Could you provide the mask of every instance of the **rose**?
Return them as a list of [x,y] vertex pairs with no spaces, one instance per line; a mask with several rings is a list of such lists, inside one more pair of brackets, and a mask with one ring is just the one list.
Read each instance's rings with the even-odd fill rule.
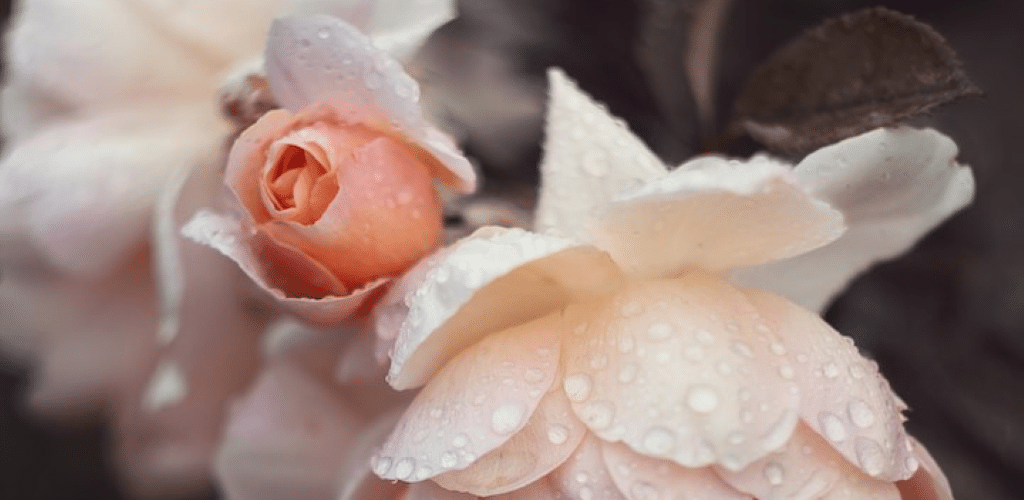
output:
[[[670,172],[629,133],[555,71],[552,84],[539,219],[542,226],[573,238],[494,228],[483,230],[428,258],[402,278],[380,305],[378,323],[382,351],[392,358],[388,379],[397,390],[423,387],[378,452],[373,468],[383,479],[413,482],[409,494],[427,479],[450,491],[506,498],[559,497],[646,498],[659,492],[727,498],[790,496],[912,499],[949,498],[948,484],[928,454],[903,429],[903,404],[871,362],[817,315],[776,294],[735,285],[725,278],[736,271],[784,259],[823,266],[822,258],[841,263],[800,297],[819,305],[867,262],[901,248],[971,199],[974,182],[969,170],[955,163],[956,147],[934,130],[880,129],[821,149],[794,167],[760,156],[744,163],[716,157],[699,157]],[[811,276],[818,269],[807,267],[782,283]],[[633,184],[616,194],[616,184]]]
[[182,231],[194,240],[211,246],[235,260],[256,283],[300,316],[315,323],[333,324],[352,316],[384,284],[439,245],[442,231],[441,208],[431,180],[436,177],[463,192],[474,189],[475,177],[469,164],[447,137],[424,120],[418,105],[418,87],[397,63],[348,24],[325,15],[279,20],[272,26],[267,51],[267,80],[275,98],[285,109],[268,113],[236,140],[230,153],[225,179],[242,216],[224,216],[201,211]]

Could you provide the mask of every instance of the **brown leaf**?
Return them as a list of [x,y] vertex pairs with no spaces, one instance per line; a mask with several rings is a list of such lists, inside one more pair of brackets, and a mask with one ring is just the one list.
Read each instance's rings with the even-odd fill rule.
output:
[[963,96],[980,94],[978,88],[968,79],[958,58],[945,39],[931,27],[907,15],[879,7],[828,20],[780,49],[752,73],[736,102],[734,127],[741,128],[772,150],[789,153],[807,152],[881,126],[890,126]]

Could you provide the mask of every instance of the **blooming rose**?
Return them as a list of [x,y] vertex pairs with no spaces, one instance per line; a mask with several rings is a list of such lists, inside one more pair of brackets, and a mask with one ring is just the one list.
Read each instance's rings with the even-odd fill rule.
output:
[[[777,294],[730,283],[729,274],[786,259],[820,259],[857,251],[840,282],[822,280],[808,303],[821,303],[865,264],[911,242],[932,226],[968,202],[974,192],[971,171],[954,163],[957,148],[933,130],[880,129],[822,149],[793,167],[762,156],[743,163],[716,157],[697,158],[670,173],[636,138],[554,71],[539,222],[547,234],[487,228],[428,259],[402,278],[381,306],[378,325],[383,351],[391,356],[388,380],[398,390],[423,386],[377,454],[373,468],[382,478],[412,482],[409,492],[430,491],[434,498],[466,498],[460,493],[507,498],[653,498],[695,495],[704,498],[950,498],[948,484],[925,450],[904,432],[902,412],[905,407],[870,361],[816,315]],[[879,227],[889,229],[882,249],[870,244],[880,236]],[[809,266],[788,282],[818,271]],[[770,288],[772,275],[766,271],[758,277]]]
[[195,240],[213,246],[236,261],[260,285],[306,319],[330,324],[351,316],[377,288],[440,245],[443,225],[441,207],[432,182],[435,176],[466,193],[474,188],[475,178],[471,167],[447,137],[424,120],[419,109],[417,84],[389,57],[350,25],[326,15],[277,20],[271,29],[267,55],[268,81],[276,99],[287,109],[269,112],[239,137],[230,151],[225,181],[244,215],[239,219],[201,212],[184,231]]
[[338,14],[367,30],[387,49],[407,55],[437,26],[453,17],[451,1],[227,0],[188,2],[25,0],[17,3],[6,42],[5,81],[0,99],[5,150],[0,165],[0,275],[0,346],[6,355],[36,366],[30,400],[34,409],[61,417],[108,412],[114,421],[120,466],[133,488],[163,493],[204,484],[229,399],[249,384],[262,359],[258,342],[269,315],[249,297],[247,280],[231,261],[180,237],[178,229],[199,206],[216,206],[222,198],[223,142],[232,134],[232,124],[221,114],[217,100],[225,81],[249,66],[266,44],[266,31],[274,17],[290,10]]

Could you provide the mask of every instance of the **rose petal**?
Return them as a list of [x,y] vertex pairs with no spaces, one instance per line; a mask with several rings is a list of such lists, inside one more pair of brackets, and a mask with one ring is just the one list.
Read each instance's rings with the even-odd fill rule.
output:
[[338,473],[345,461],[346,451],[362,429],[362,420],[321,382],[311,377],[297,366],[278,364],[267,369],[262,373],[251,392],[244,397],[232,413],[216,462],[215,469],[219,484],[227,497],[233,499],[334,498]]
[[910,441],[912,445],[914,454],[914,461],[918,462],[919,466],[913,476],[908,479],[896,483],[903,500],[953,500],[953,494],[948,481],[938,464],[923,445],[911,436]]
[[[147,235],[151,211],[159,193],[176,170],[190,167],[218,150],[226,124],[203,108],[150,109],[107,115],[53,125],[24,141],[13,143],[0,164],[0,209],[5,215],[0,222],[0,240],[27,238],[57,266],[72,273],[96,277],[107,273],[131,252],[141,247]],[[155,113],[162,117],[156,121],[151,119]]]
[[[620,285],[623,279],[620,272],[605,254],[588,247],[577,247],[569,240],[531,233],[518,229],[484,228],[422,262],[401,279],[380,303],[377,324],[378,334],[382,339],[382,349],[391,351],[392,362],[388,378],[394,388],[407,389],[421,385],[451,357],[485,335],[540,316],[580,298],[607,293]],[[517,298],[512,304],[507,298],[512,296]]]
[[[319,325],[335,325],[349,318],[389,280],[384,278],[370,282],[344,296],[330,296],[320,299],[288,297],[282,290],[274,287],[265,275],[263,266],[252,245],[248,243],[249,236],[243,227],[241,221],[229,216],[216,214],[207,210],[201,210],[181,229],[182,234],[193,241],[215,249],[235,262],[247,276],[291,312],[311,323]],[[311,269],[317,266],[313,261],[307,261]]]
[[903,427],[902,404],[879,373],[875,364],[863,358],[854,346],[852,340],[839,334],[819,317],[779,296],[761,291],[747,290],[748,296],[784,347],[785,355],[793,361],[791,375],[801,388],[802,399],[800,412],[803,420],[851,462],[873,477],[889,481],[909,478],[915,469],[906,467],[911,456],[910,443]]
[[400,500],[478,500],[477,496],[465,493],[452,491],[443,488],[432,481],[423,481],[409,485],[407,495]]
[[537,481],[512,492],[507,493],[490,497],[489,500],[564,500],[563,494],[558,490],[557,486],[552,483],[549,478],[543,478]]
[[570,500],[591,500],[595,499],[610,500],[627,500],[626,496],[621,493],[610,474],[602,453],[603,443],[592,434],[588,432],[571,457],[549,476],[552,483],[558,485],[561,492]]
[[449,490],[463,491],[482,496],[489,496],[517,490],[541,478],[566,461],[572,454],[587,433],[585,426],[573,415],[569,402],[564,393],[556,388],[543,397],[524,428],[499,447],[482,456],[467,468],[448,472],[435,476],[433,480]]
[[921,130],[900,128],[896,129],[878,129],[824,148],[811,154],[796,167],[795,173],[815,195],[841,211],[846,218],[849,229],[841,238],[822,248],[787,260],[741,271],[737,276],[738,281],[777,291],[809,309],[820,311],[857,275],[875,263],[904,253],[921,237],[972,200],[974,189],[974,179],[969,169],[956,163],[957,147],[949,138],[931,129]]
[[551,86],[544,147],[545,152],[541,167],[542,179],[536,218],[536,230],[586,240],[585,225],[596,209],[605,205],[617,194],[627,187],[650,181],[667,173],[666,167],[621,121],[615,118],[583,92],[559,69],[550,69],[548,75]]
[[460,192],[473,192],[476,183],[475,174],[469,162],[458,151],[449,138],[426,122],[419,106],[419,87],[393,58],[374,46],[367,37],[347,23],[329,16],[316,15],[279,19],[271,26],[266,55],[268,82],[277,101],[292,112],[297,112],[313,104],[325,103],[333,107],[342,119],[351,123],[363,123],[380,130],[389,130],[393,127],[434,156],[445,168],[432,172]]
[[672,498],[701,498],[721,500],[750,500],[748,496],[736,491],[724,482],[709,468],[690,468],[680,466],[670,461],[658,459],[636,453],[621,443],[603,443],[601,448],[607,469],[619,490],[627,494],[629,498],[636,499],[661,498],[665,496]]
[[688,269],[700,268],[713,271],[723,271],[762,263],[803,253],[834,240],[842,234],[845,228],[841,214],[813,197],[799,184],[786,165],[759,157],[747,162],[733,161],[718,157],[702,157],[685,164],[670,174],[617,197],[615,202],[603,208],[591,227],[590,239],[595,245],[609,252],[628,274],[641,277],[674,277]]
[[300,0],[293,12],[300,14],[329,14],[347,21],[369,36],[377,47],[399,60],[405,60],[413,54],[434,30],[455,17],[457,8],[452,0],[349,0],[341,2],[337,0]]
[[704,273],[691,273],[680,279],[652,281],[630,285],[612,298],[569,307],[566,326],[574,332],[564,341],[563,361],[566,375],[564,386],[576,413],[596,435],[607,441],[622,441],[641,454],[666,458],[688,468],[717,463],[736,470],[784,444],[796,424],[799,396],[797,386],[778,373],[778,357],[768,347],[774,342],[770,331],[757,321],[757,312],[743,295],[720,277]]
[[558,370],[559,340],[561,333],[561,317],[555,314],[489,336],[466,350],[447,364],[417,396],[376,457],[374,471],[384,479],[411,481],[422,481],[447,471],[467,468],[481,457],[504,444],[525,427],[545,394],[551,386]]
[[[388,436],[401,416],[401,410],[391,410],[382,413],[378,412],[372,416],[372,423],[364,428],[344,446],[346,460],[340,469],[341,473],[335,475],[338,488],[336,495],[332,497],[336,500],[360,500],[400,498],[406,484],[382,480],[374,472],[371,467],[373,453]],[[350,406],[357,406],[358,402],[348,401]]]

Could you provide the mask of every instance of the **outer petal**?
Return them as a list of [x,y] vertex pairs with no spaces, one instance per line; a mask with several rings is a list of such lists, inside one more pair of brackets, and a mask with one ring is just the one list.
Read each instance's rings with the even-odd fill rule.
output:
[[620,490],[630,498],[638,500],[656,498],[686,499],[691,498],[723,500],[750,500],[750,497],[735,490],[719,478],[711,468],[693,468],[683,467],[670,461],[654,458],[636,453],[623,444],[603,443],[602,450],[607,469]]
[[953,495],[948,481],[939,466],[920,442],[911,437],[915,459],[920,465],[912,477],[907,480],[896,482],[903,500],[953,500]]
[[818,316],[776,295],[758,291],[748,291],[748,295],[772,330],[788,351],[787,355],[793,360],[791,374],[802,390],[801,418],[813,429],[828,440],[835,449],[869,475],[889,482],[910,477],[914,471],[910,442],[903,426],[903,405],[877,370],[877,366],[860,355],[850,339],[840,335]]
[[384,131],[394,128],[437,158],[446,169],[434,173],[455,189],[464,192],[474,191],[476,184],[475,173],[467,159],[460,154],[451,139],[425,121],[419,106],[419,87],[394,59],[373,45],[368,38],[350,25],[329,15],[283,18],[272,25],[267,46],[266,61],[269,85],[277,101],[292,112],[297,112],[311,104],[325,103],[335,108],[342,118],[355,123],[364,123]]
[[798,182],[786,165],[761,157],[748,162],[732,161],[717,157],[702,157],[685,164],[667,176],[625,193],[603,209],[591,228],[590,241],[609,252],[628,274],[643,277],[671,277],[693,268],[720,271],[758,264],[799,254],[831,242],[840,236],[845,228],[842,215],[827,205],[813,198]]
[[551,482],[557,484],[561,493],[571,500],[626,500],[627,496],[621,492],[610,474],[606,465],[602,451],[603,443],[591,433],[587,434],[570,458],[550,475]]
[[221,132],[227,133],[226,124],[204,107],[180,109],[147,109],[55,124],[24,141],[12,144],[0,164],[0,210],[5,214],[0,223],[0,239],[28,238],[56,265],[73,273],[97,276],[107,272],[130,252],[140,247],[147,235],[153,205],[172,173],[215,155],[220,146]]
[[465,469],[484,455],[504,444],[525,427],[553,382],[558,371],[559,339],[562,333],[560,315],[549,315],[536,321],[491,335],[465,351],[446,365],[418,395],[379,452],[374,464],[374,471],[384,479],[420,481],[433,477],[445,471]]
[[443,488],[432,481],[422,481],[409,485],[407,495],[400,500],[478,500],[477,496],[465,493],[452,491]]
[[[389,280],[384,278],[369,282],[361,288],[343,296],[329,296],[322,299],[294,298],[288,297],[279,289],[275,288],[260,263],[260,259],[254,250],[253,237],[244,230],[242,222],[230,216],[220,215],[202,209],[182,229],[182,234],[193,241],[212,247],[238,264],[249,278],[277,300],[291,312],[311,323],[322,325],[334,325],[349,318],[357,312],[362,305],[385,285]],[[328,271],[318,268],[319,264],[304,260],[302,255],[296,252],[294,255],[298,262],[304,262],[309,266],[311,278],[320,277],[327,280],[331,275]]]
[[[392,362],[388,378],[394,388],[405,389],[420,386],[450,358],[485,335],[538,317],[580,298],[607,293],[622,284],[623,276],[606,255],[589,247],[580,247],[565,239],[534,234],[518,229],[482,228],[472,235],[424,260],[400,279],[379,305],[377,327],[383,349],[390,352]],[[509,303],[509,297],[516,297],[515,302]]]
[[338,473],[346,459],[346,451],[363,427],[362,419],[350,409],[327,387],[296,366],[280,364],[265,370],[250,393],[245,396],[233,411],[218,454],[215,469],[221,487],[228,499],[334,498]]
[[548,74],[550,86],[544,153],[541,169],[542,179],[535,226],[538,231],[585,239],[585,225],[595,209],[602,207],[625,188],[638,185],[666,175],[667,168],[621,121],[615,118],[583,92],[558,69],[551,69]]
[[455,1],[449,0],[299,0],[295,12],[303,14],[323,13],[333,15],[349,22],[371,38],[374,45],[400,60],[405,60],[417,50],[434,30],[455,17],[456,13]]
[[489,496],[516,490],[541,478],[567,460],[588,433],[584,425],[575,416],[563,391],[555,388],[546,394],[524,428],[504,444],[481,457],[466,469],[451,471],[434,477],[434,481],[450,490],[469,492],[481,496]]
[[641,454],[669,459],[689,468],[718,463],[735,470],[782,446],[797,422],[799,396],[796,385],[780,373],[782,359],[769,349],[774,341],[768,329],[757,321],[757,312],[740,292],[716,276],[693,272],[682,279],[653,281],[630,286],[612,298],[571,306],[566,313],[572,333],[564,342],[563,359],[566,375],[564,386],[577,414],[595,434],[607,441],[622,441]]
[[820,311],[854,277],[876,262],[892,258],[908,250],[918,239],[971,201],[974,191],[974,179],[969,169],[956,163],[957,147],[949,138],[931,129],[878,129],[822,149],[808,156],[795,168],[795,173],[816,196],[843,212],[850,230],[838,240],[812,252],[779,262],[744,270],[737,275],[738,281],[774,290],[811,309]]

